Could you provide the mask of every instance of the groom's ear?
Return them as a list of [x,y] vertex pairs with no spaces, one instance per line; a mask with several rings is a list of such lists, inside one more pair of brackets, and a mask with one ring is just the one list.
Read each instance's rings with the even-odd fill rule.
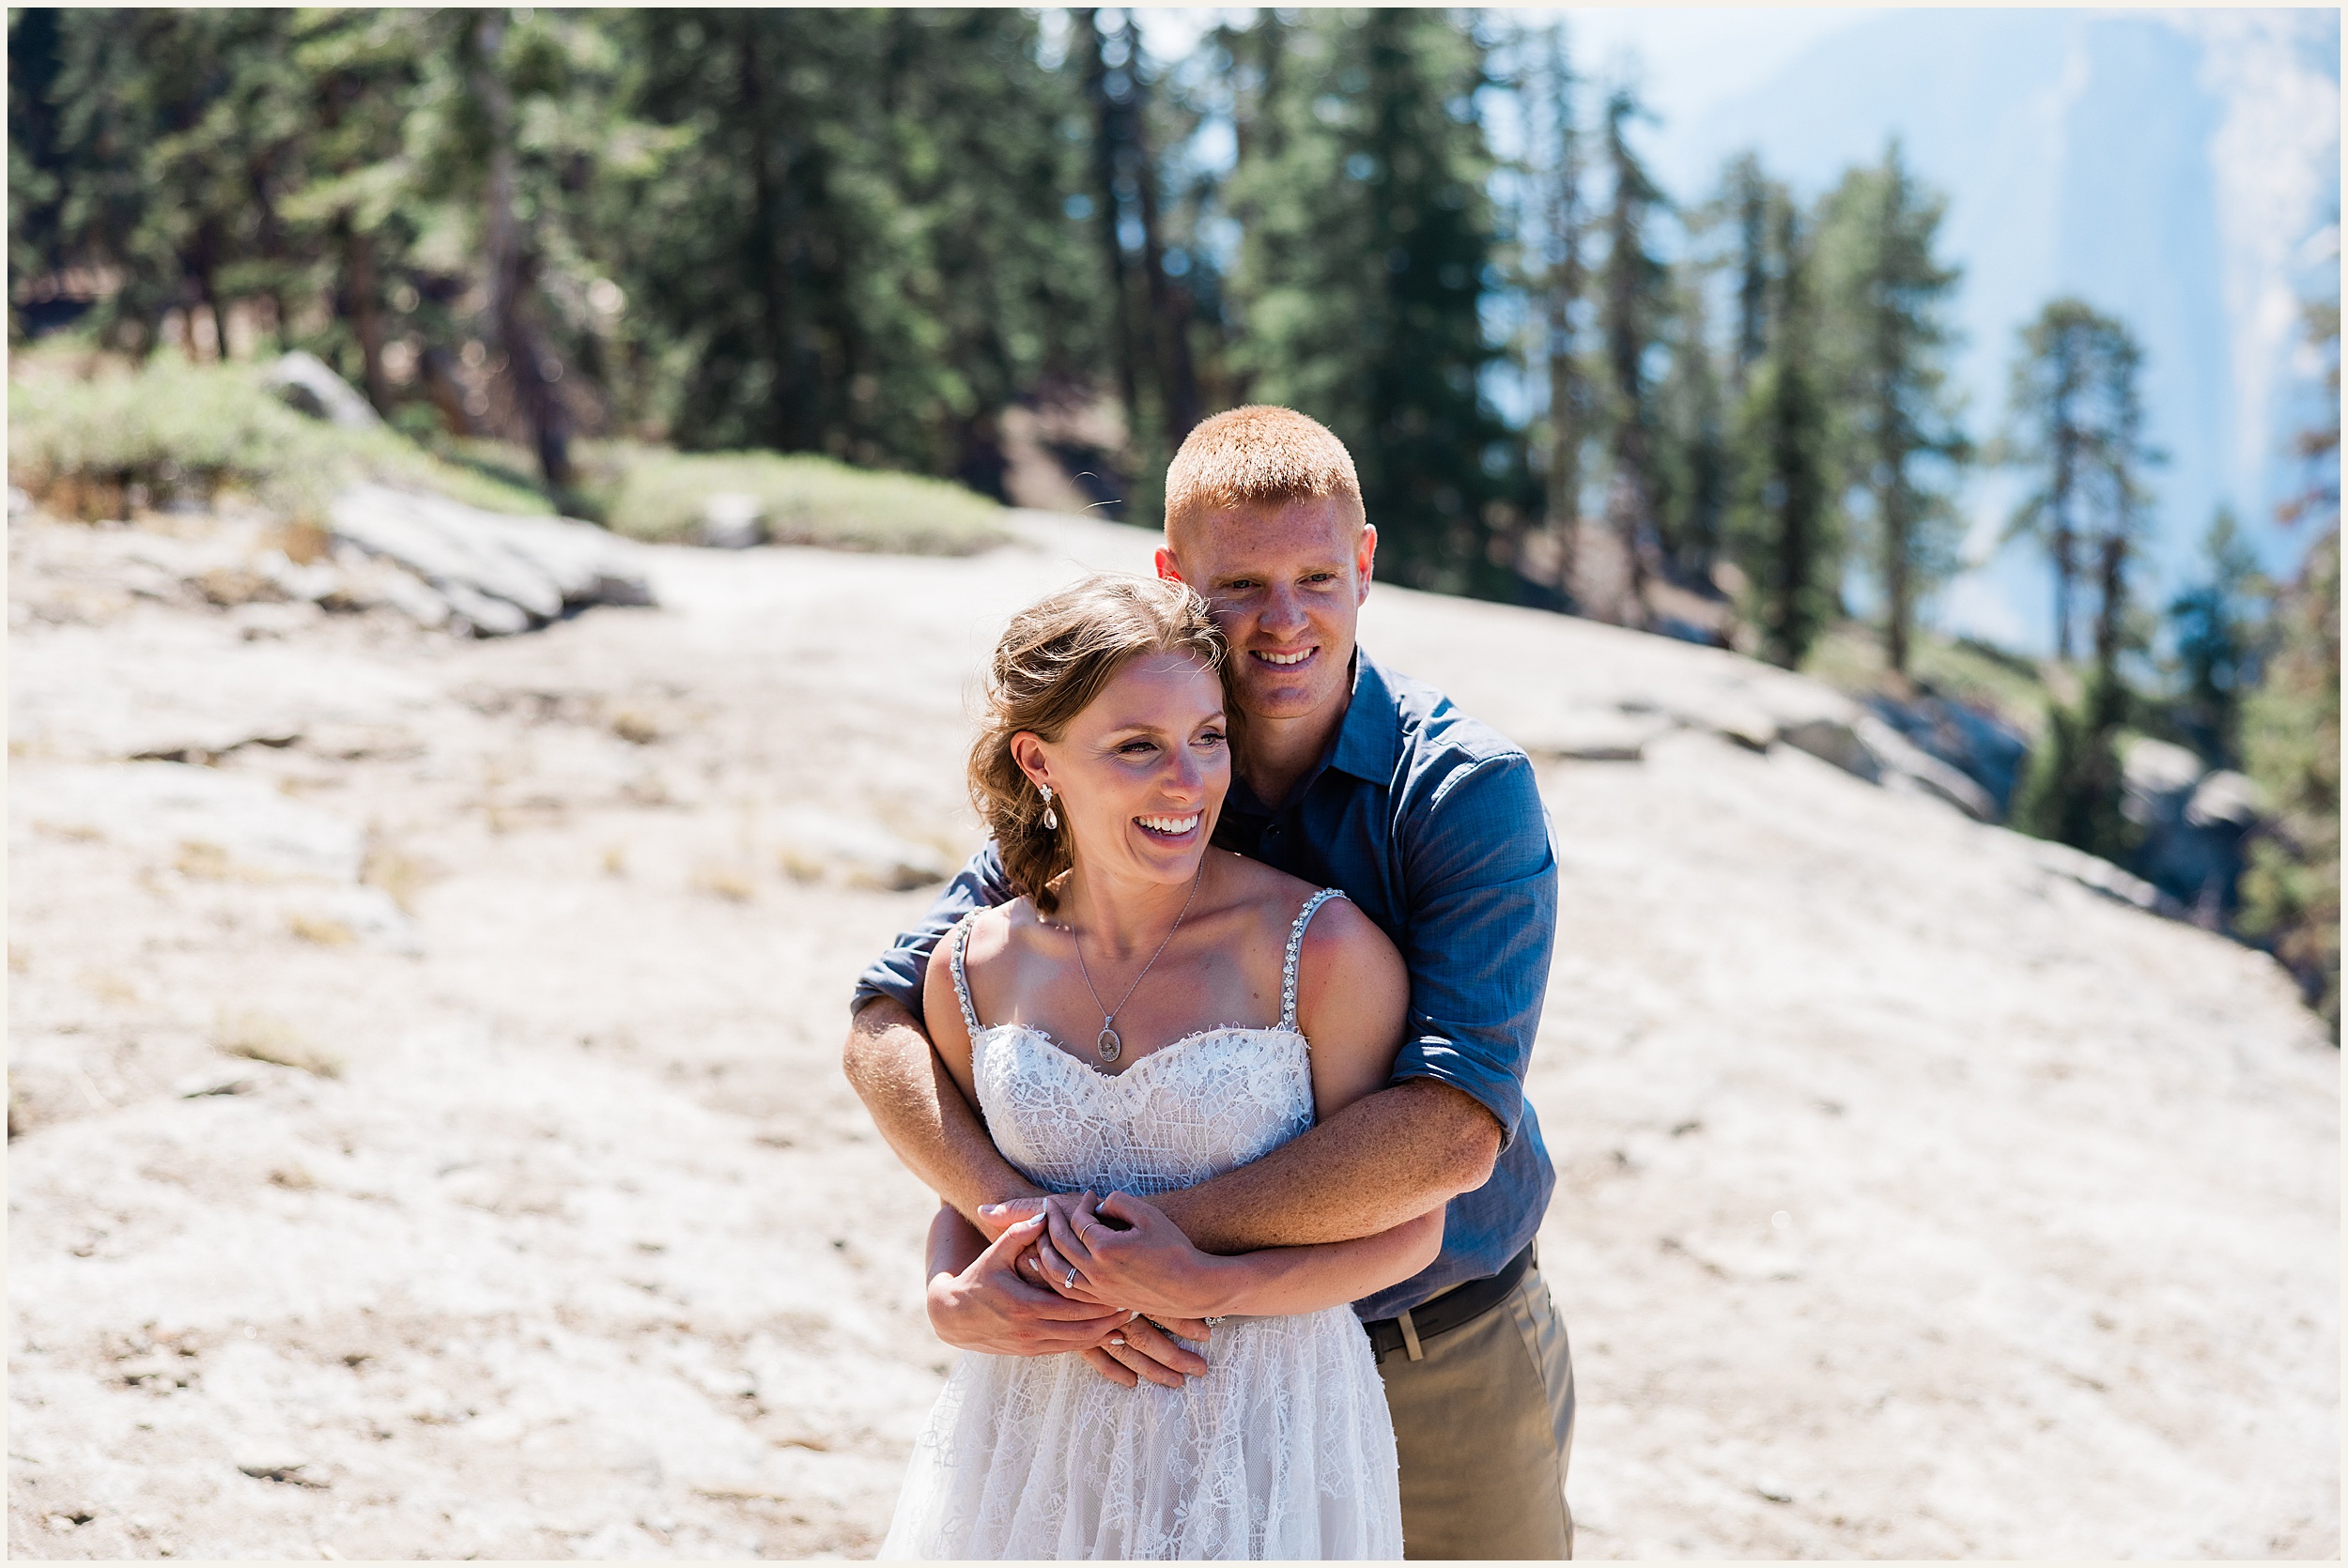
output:
[[1161,579],[1179,582],[1185,581],[1175,557],[1169,548],[1162,546],[1155,551],[1154,561],[1157,574]]

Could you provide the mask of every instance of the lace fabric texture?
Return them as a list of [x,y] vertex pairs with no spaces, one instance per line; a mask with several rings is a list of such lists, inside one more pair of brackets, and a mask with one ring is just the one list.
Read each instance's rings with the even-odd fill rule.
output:
[[[1226,1320],[1204,1350],[1211,1371],[1178,1390],[1116,1387],[1073,1355],[1025,1358],[963,1353],[919,1440],[881,1555],[885,1558],[1194,1560],[1399,1559],[1401,1547],[1396,1451],[1382,1384],[1367,1337],[1348,1306],[1301,1315]],[[1313,1119],[1307,1041],[1293,1026],[1295,952],[1321,895],[1306,906],[1290,937],[1281,1027],[1208,1029],[1153,1053],[1114,1076],[1093,1069],[1027,1025],[972,1026],[974,1079],[989,1126],[1003,1154],[1037,1184],[1055,1191],[1120,1190],[1146,1196],[1194,1184],[1259,1157],[1305,1130]],[[958,990],[962,990],[961,943],[967,927],[950,940]]]

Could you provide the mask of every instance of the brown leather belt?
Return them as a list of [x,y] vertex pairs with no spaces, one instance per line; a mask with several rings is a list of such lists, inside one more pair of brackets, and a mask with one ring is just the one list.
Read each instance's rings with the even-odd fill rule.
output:
[[1534,1244],[1530,1242],[1496,1274],[1488,1278],[1468,1282],[1393,1318],[1367,1321],[1364,1324],[1380,1364],[1392,1352],[1405,1352],[1412,1360],[1422,1359],[1420,1344],[1476,1319],[1506,1299],[1534,1263]]

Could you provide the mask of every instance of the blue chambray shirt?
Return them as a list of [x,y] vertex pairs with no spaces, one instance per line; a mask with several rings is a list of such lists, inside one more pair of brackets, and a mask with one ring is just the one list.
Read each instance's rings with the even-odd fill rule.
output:
[[[1430,1077],[1457,1086],[1491,1110],[1504,1130],[1504,1145],[1488,1182],[1448,1203],[1441,1254],[1421,1274],[1353,1305],[1364,1320],[1390,1317],[1453,1285],[1494,1274],[1537,1234],[1555,1179],[1523,1083],[1544,1000],[1555,929],[1557,867],[1545,813],[1527,755],[1428,684],[1388,671],[1357,648],[1352,698],[1330,751],[1280,807],[1265,807],[1235,775],[1213,839],[1317,885],[1340,887],[1398,945],[1409,969],[1412,994],[1406,1035],[1390,1081]],[[990,843],[949,884],[920,923],[859,977],[853,1007],[886,994],[920,1017],[924,969],[937,940],[972,908],[1003,903],[1014,896]]]

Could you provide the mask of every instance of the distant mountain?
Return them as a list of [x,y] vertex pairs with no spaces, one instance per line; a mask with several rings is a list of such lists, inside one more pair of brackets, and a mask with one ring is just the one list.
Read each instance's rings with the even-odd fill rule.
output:
[[[1967,269],[1956,315],[1969,339],[1956,367],[1977,438],[2001,421],[2017,330],[2051,297],[2072,292],[2127,321],[2146,348],[2151,438],[2170,458],[2155,477],[2160,521],[2143,589],[2161,599],[2186,571],[2216,505],[2234,503],[2274,568],[2294,562],[2304,542],[2272,524],[2273,503],[2292,477],[2278,453],[2307,410],[2292,378],[2296,298],[2336,279],[2339,167],[2339,12],[2099,12],[1996,9],[1880,12],[1816,40],[1760,80],[1686,112],[1651,133],[1653,164],[1676,197],[1692,202],[1714,187],[1722,160],[1747,146],[1810,196],[1898,135],[1915,170],[1950,196],[1944,252]],[[1945,623],[2028,647],[2048,642],[2046,572],[2016,546],[1953,588],[1942,612]],[[2015,492],[2009,478],[1985,473],[1970,488],[1974,549],[1987,556]],[[1703,28],[1705,13],[1681,12],[1641,43],[1650,77],[1669,75],[1676,27]]]

